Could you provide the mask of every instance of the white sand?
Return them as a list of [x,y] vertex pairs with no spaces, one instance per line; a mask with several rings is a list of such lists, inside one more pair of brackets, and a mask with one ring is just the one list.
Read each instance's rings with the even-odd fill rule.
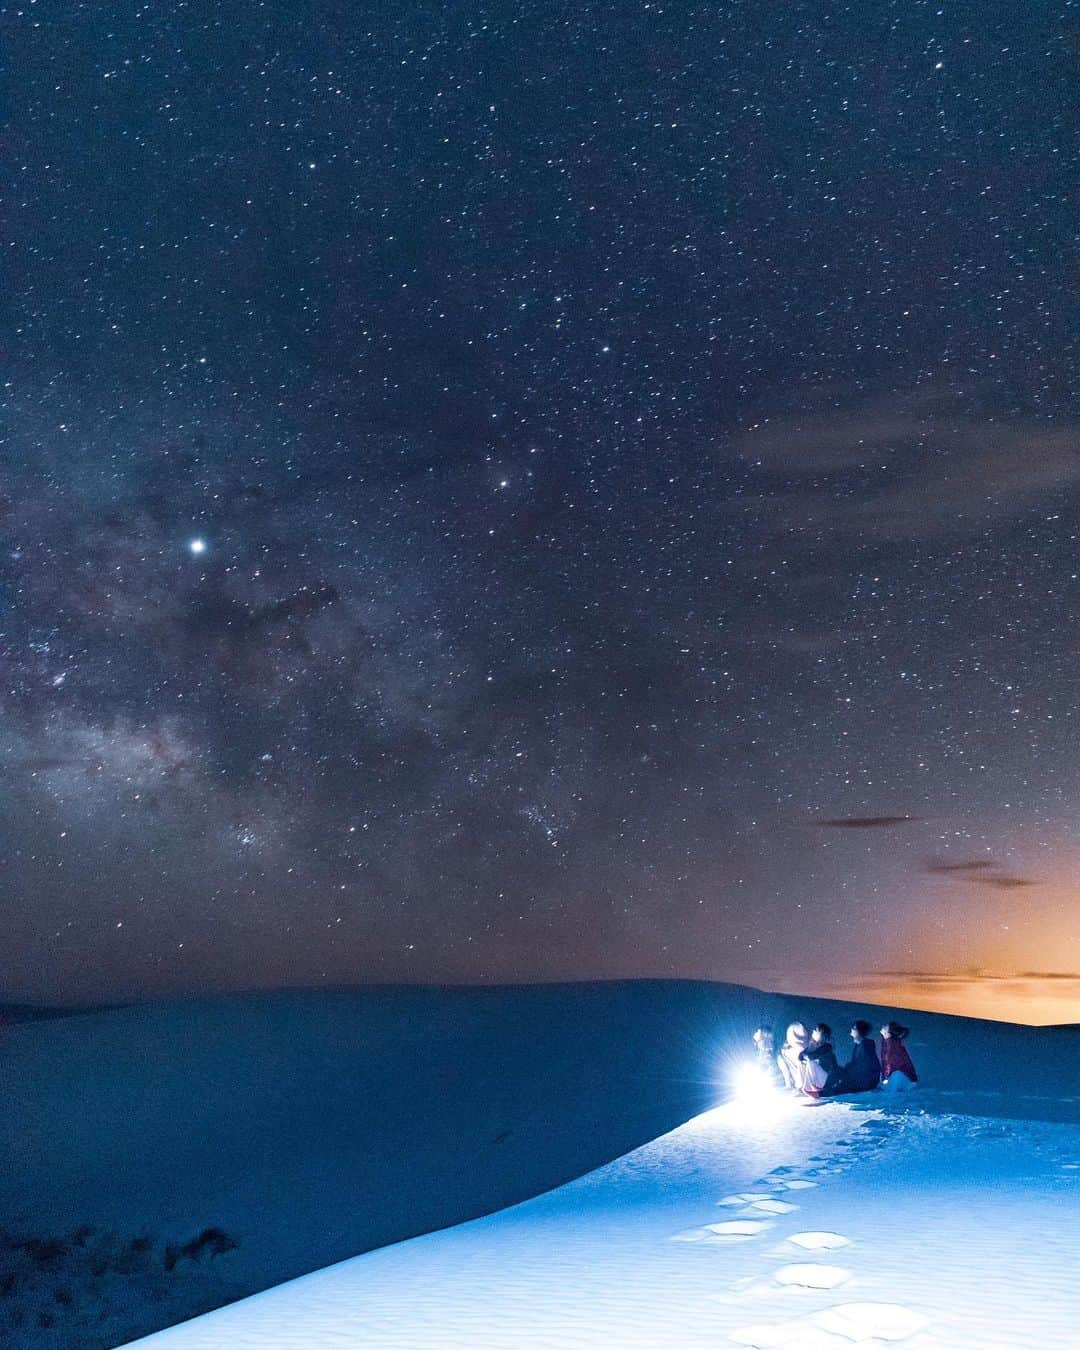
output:
[[[1076,1278],[1080,1228],[1080,1124],[1004,1120],[946,1110],[939,1095],[927,1091],[899,1106],[868,1098],[811,1107],[784,1105],[771,1121],[735,1106],[721,1107],[582,1179],[502,1213],[339,1264],[138,1343],[148,1350],[307,1350],[311,1347],[506,1347],[681,1347],[729,1345],[823,1350],[903,1344],[911,1350],[1065,1350],[1078,1344],[1080,1293]],[[791,1197],[781,1213],[762,1212],[762,1195]]]

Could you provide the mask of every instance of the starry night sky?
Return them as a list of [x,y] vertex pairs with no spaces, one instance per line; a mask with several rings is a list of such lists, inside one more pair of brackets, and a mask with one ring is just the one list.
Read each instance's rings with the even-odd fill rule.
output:
[[904,986],[911,999],[981,1009],[990,988],[1037,1021],[1080,1007],[1080,524],[1074,172],[1080,15],[1068,4],[414,3],[21,3],[0,7],[7,66],[0,474],[0,747],[4,997],[62,1001],[281,984],[666,976],[730,978],[802,990]]

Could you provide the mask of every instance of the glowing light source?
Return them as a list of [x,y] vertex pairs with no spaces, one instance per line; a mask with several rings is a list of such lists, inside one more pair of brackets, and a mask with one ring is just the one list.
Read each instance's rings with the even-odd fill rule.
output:
[[197,556],[203,555],[207,550],[207,543],[205,539],[201,537],[195,537],[189,541],[188,546],[189,551],[192,555]]
[[765,1069],[755,1062],[748,1061],[738,1065],[733,1075],[735,1094],[740,1103],[765,1102],[774,1100],[777,1095],[776,1087]]
[[773,1125],[790,1110],[792,1103],[765,1066],[753,1061],[743,1061],[733,1066],[727,1076],[732,1089],[732,1098],[726,1109],[740,1125],[748,1127]]

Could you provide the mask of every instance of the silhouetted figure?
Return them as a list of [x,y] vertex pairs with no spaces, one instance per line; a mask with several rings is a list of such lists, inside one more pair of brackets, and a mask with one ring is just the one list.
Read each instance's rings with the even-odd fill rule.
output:
[[909,1033],[909,1029],[892,1020],[881,1028],[882,1043],[881,1052],[882,1088],[887,1091],[909,1091],[918,1081],[918,1076],[904,1042]]
[[833,1046],[831,1028],[822,1022],[816,1026],[811,1034],[810,1043],[799,1055],[800,1060],[808,1065],[810,1084],[805,1090],[810,1096],[834,1096],[843,1090],[841,1072]]
[[867,1021],[860,1019],[853,1023],[850,1034],[853,1042],[852,1055],[842,1071],[843,1091],[852,1093],[872,1090],[878,1086],[881,1078],[881,1070],[874,1042],[870,1034],[871,1026]]

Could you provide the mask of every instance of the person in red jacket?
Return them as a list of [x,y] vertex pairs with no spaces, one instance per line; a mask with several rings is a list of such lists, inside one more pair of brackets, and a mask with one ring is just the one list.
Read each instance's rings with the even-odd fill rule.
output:
[[881,1028],[881,1042],[882,1088],[887,1091],[905,1091],[911,1089],[918,1081],[918,1076],[904,1042],[909,1033],[909,1029],[892,1020]]

